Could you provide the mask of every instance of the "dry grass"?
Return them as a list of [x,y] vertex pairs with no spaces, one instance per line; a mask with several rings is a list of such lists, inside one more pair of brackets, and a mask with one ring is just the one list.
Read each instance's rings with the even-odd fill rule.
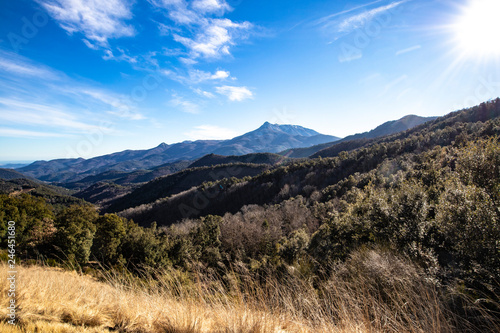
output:
[[[440,301],[435,289],[409,264],[393,256],[373,251],[366,251],[355,254],[345,265],[338,268],[334,278],[314,288],[311,282],[291,276],[286,282],[278,283],[276,279],[270,279],[263,285],[236,273],[233,279],[220,279],[201,275],[196,283],[188,282],[183,274],[175,271],[156,272],[156,279],[128,279],[122,275],[108,276],[106,282],[99,282],[91,277],[57,269],[41,267],[19,267],[17,279],[19,326],[13,327],[5,322],[0,324],[0,332],[145,332],[158,333],[233,332],[237,333],[282,332],[457,332],[454,321]],[[0,267],[0,313],[5,317],[7,302],[7,268],[3,263]]]

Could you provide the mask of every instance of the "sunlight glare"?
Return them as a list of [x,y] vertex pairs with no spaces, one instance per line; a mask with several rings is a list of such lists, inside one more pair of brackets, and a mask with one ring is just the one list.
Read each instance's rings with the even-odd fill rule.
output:
[[463,7],[462,12],[453,26],[453,29],[456,36],[456,41],[463,54],[469,57],[491,57],[500,56],[500,16],[500,0],[469,0],[467,5]]

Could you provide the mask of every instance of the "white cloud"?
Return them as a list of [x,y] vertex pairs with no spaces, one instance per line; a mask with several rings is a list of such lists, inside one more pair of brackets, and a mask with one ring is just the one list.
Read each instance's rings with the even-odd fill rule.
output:
[[167,76],[171,79],[185,84],[197,84],[208,81],[219,81],[224,80],[230,77],[230,72],[222,70],[218,70],[214,73],[193,69],[195,70],[189,70],[187,74],[181,74],[177,72],[170,70],[163,70],[163,74]]
[[175,41],[181,44],[189,50],[189,58],[193,59],[200,58],[218,58],[230,54],[230,47],[234,45],[238,39],[245,38],[245,34],[254,26],[248,22],[237,23],[225,18],[213,18],[214,15],[222,15],[232,8],[223,0],[199,0],[189,3],[184,0],[148,0],[155,6],[166,10],[166,16],[170,18],[176,25],[175,29],[168,26],[163,23],[158,23],[160,32],[164,34],[167,33],[172,35]]
[[230,75],[230,73],[226,71],[218,70],[216,73],[211,76],[211,79],[225,79],[229,77]]
[[168,17],[177,24],[182,25],[188,25],[196,22],[199,17],[195,11],[188,9],[188,5],[187,1],[183,0],[148,0],[152,5],[156,7],[166,9]]
[[222,1],[216,0],[195,0],[192,5],[193,8],[201,12],[210,12],[223,13],[226,11],[230,11],[232,8],[223,0]]
[[184,112],[192,114],[197,114],[200,112],[199,105],[196,104],[190,101],[185,100],[181,97],[174,94],[172,99],[170,100],[170,104],[174,106],[174,107],[178,107]]
[[193,89],[194,92],[201,96],[208,98],[214,98],[215,96],[215,95],[209,92],[202,90],[198,88],[197,89]]
[[172,33],[177,33],[181,32],[181,29],[177,27],[175,27],[169,26],[163,23],[154,21],[157,25],[159,29],[160,33],[160,35],[164,36],[168,36],[174,34]]
[[212,125],[200,125],[202,126],[197,126],[189,132],[185,133],[188,138],[192,140],[219,140],[230,139],[238,135],[234,130]]
[[227,96],[230,101],[242,101],[246,99],[253,98],[253,93],[246,87],[224,86],[221,86],[216,88],[217,93]]
[[192,82],[196,83],[211,80],[223,80],[229,77],[230,73],[227,71],[219,70],[212,74],[211,73],[199,70],[193,70],[189,71],[189,77]]
[[117,48],[117,49],[120,54],[118,55],[114,55],[114,53],[109,49],[105,50],[105,53],[103,57],[104,61],[105,60],[126,61],[132,64],[137,64],[138,62],[137,57],[133,57],[126,54],[124,50]]
[[[125,23],[126,20],[132,18],[132,14],[130,10],[131,4],[125,0],[108,0],[104,1],[98,0],[37,0],[58,23],[65,30],[71,34],[77,32],[84,34],[87,40],[98,44],[105,47],[108,43],[108,39],[128,36],[132,36],[136,33],[133,27]],[[92,48],[91,42],[85,44]]]
[[98,48],[98,46],[97,46],[86,39],[82,39],[82,40],[87,47],[93,50],[97,50]]
[[243,38],[243,34],[252,28],[252,24],[248,22],[236,23],[228,19],[208,19],[205,23],[192,38],[185,37],[178,34],[174,34],[174,40],[182,44],[189,49],[192,58],[204,57],[205,58],[219,58],[230,53],[230,46],[234,45],[236,39]]
[[199,62],[193,59],[184,57],[180,57],[179,60],[187,66],[191,66],[196,64]]

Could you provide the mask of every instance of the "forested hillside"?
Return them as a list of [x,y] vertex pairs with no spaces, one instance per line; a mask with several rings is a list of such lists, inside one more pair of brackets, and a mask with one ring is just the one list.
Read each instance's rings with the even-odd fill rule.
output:
[[[460,112],[453,113],[405,132],[370,140],[358,140],[342,143],[320,152],[313,156],[322,155],[334,157],[321,159],[316,158],[276,168],[246,181],[237,180],[233,181],[224,180],[224,191],[220,190],[219,184],[206,184],[181,194],[125,211],[121,214],[142,224],[146,225],[154,221],[161,225],[169,225],[187,217],[196,217],[209,214],[222,215],[227,212],[235,213],[246,205],[255,204],[259,205],[274,204],[298,195],[309,197],[313,194],[316,198],[323,189],[357,173],[366,173],[378,167],[382,162],[397,158],[409,158],[409,154],[418,154],[440,146],[458,145],[481,138],[499,135],[500,104],[498,99],[493,102]],[[209,204],[200,204],[208,200]]]
[[438,117],[421,117],[414,115],[409,115],[400,119],[386,122],[367,132],[350,135],[336,141],[312,146],[311,147],[290,149],[282,152],[281,154],[292,158],[302,158],[307,157],[327,148],[341,144],[342,142],[355,141],[363,142],[365,140],[393,134],[406,131],[424,123],[431,121]]
[[240,179],[246,177],[255,176],[270,168],[270,166],[265,164],[253,164],[235,163],[233,164],[225,164],[213,166],[199,167],[189,168],[171,175],[158,178],[146,184],[139,187],[123,197],[115,200],[105,210],[109,212],[118,211],[155,201],[159,199],[183,192],[206,182],[214,182],[223,179]]

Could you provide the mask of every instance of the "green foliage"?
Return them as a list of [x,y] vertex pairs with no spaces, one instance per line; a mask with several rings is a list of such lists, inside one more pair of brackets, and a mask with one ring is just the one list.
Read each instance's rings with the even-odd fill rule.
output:
[[14,196],[0,195],[0,228],[1,246],[6,248],[6,239],[7,223],[10,221],[15,221],[16,243],[17,252],[22,256],[27,255],[33,255],[36,250],[45,243],[50,241],[55,231],[53,221],[54,215],[50,206],[41,198],[37,198],[27,194],[23,194],[19,196]]
[[220,237],[221,233],[220,228],[222,221],[222,217],[209,215],[210,216],[205,217],[200,220],[200,225],[191,233],[192,240],[196,253],[196,258],[201,261],[208,264],[209,266],[216,267],[218,262],[221,260],[220,248],[221,244]]
[[127,221],[123,218],[120,217],[115,214],[106,214],[106,215],[98,217],[95,222],[96,228],[96,232],[94,237],[92,249],[91,249],[93,256],[97,258],[100,261],[112,265],[123,263],[124,259],[119,253],[119,249],[126,235],[126,229]]
[[120,250],[127,266],[131,269],[137,269],[145,267],[162,267],[171,263],[168,257],[168,242],[164,235],[161,234],[154,223],[148,228],[141,227],[129,220],[126,227],[126,234],[120,246]]
[[302,229],[293,231],[288,238],[283,239],[280,247],[278,252],[279,256],[289,264],[294,264],[301,256],[305,254],[305,250],[306,250],[309,244],[310,237],[306,230]]
[[63,259],[67,258],[69,262],[81,265],[86,264],[89,259],[93,242],[93,238],[96,231],[95,222],[98,218],[98,214],[93,206],[86,205],[80,206],[74,205],[67,208],[57,215],[55,221],[55,225],[57,229],[54,242],[60,253]]
[[457,170],[465,184],[473,184],[486,189],[496,196],[492,199],[499,200],[500,184],[497,179],[500,179],[500,144],[498,138],[496,137],[486,140],[480,140],[474,143],[470,142],[462,149],[458,157],[457,166]]
[[491,279],[485,279],[491,274],[496,277],[500,276],[500,218],[497,207],[488,192],[483,188],[472,185],[465,185],[459,182],[450,180],[446,185],[446,190],[441,194],[440,202],[436,209],[436,225],[444,242],[440,247],[443,254],[447,254],[450,261],[445,263],[455,265],[462,269],[462,274],[469,275],[482,275],[481,279],[485,282]]

